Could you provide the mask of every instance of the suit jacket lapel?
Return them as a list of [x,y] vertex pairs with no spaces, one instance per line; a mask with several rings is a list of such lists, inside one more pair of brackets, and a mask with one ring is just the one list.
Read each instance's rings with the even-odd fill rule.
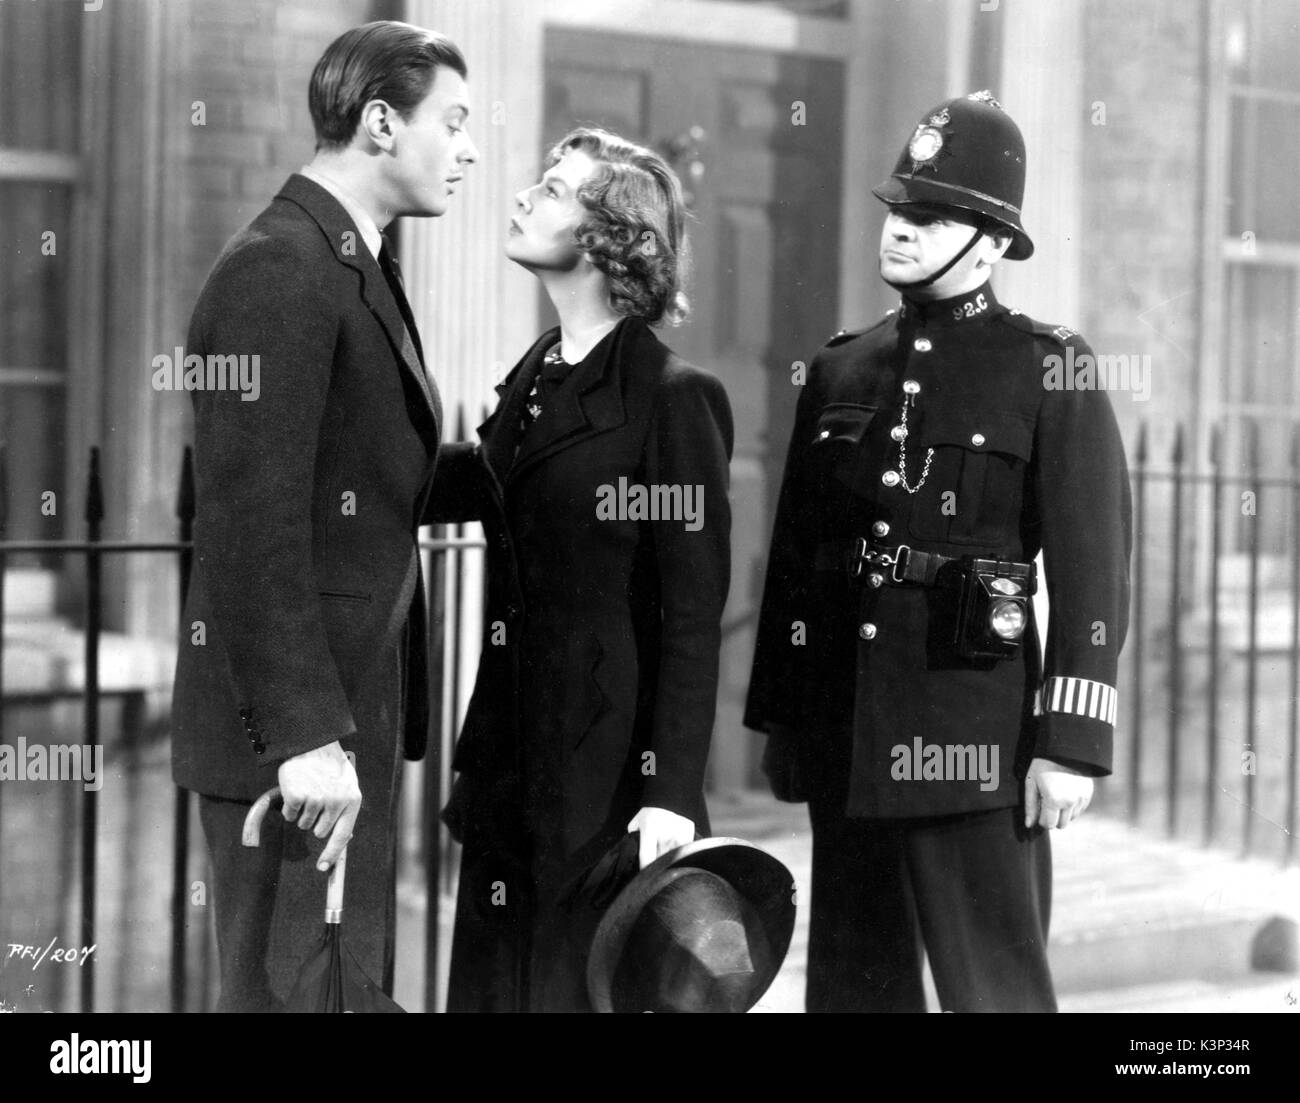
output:
[[624,319],[617,325],[602,357],[590,358],[575,370],[575,376],[547,402],[538,421],[526,435],[507,477],[508,481],[516,480],[522,473],[551,456],[592,436],[624,424],[626,419],[622,396],[621,373],[624,354],[638,323],[631,319]]
[[[403,368],[417,386],[436,428],[435,441],[440,435],[441,405],[423,365],[422,358],[403,319],[401,311],[376,260],[362,240],[360,232],[342,206],[323,188],[300,174],[293,174],[276,197],[286,199],[301,207],[318,223],[339,262],[358,272],[361,278],[361,297],[367,307],[381,324]],[[345,241],[354,245],[354,252],[343,252]]]

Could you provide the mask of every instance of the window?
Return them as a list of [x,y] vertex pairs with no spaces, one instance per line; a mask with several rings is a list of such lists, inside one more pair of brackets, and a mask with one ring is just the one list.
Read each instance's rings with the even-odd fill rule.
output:
[[[1266,476],[1289,475],[1292,438],[1300,422],[1300,344],[1297,321],[1300,316],[1300,65],[1300,8],[1286,0],[1231,0],[1226,6],[1221,47],[1227,74],[1227,134],[1222,253],[1224,299],[1222,361],[1217,404],[1228,430],[1226,459],[1230,475],[1241,475],[1249,462],[1249,425],[1257,425],[1259,465]],[[1287,553],[1289,505],[1280,496],[1284,491],[1265,486],[1257,516],[1261,554],[1272,558]],[[1249,549],[1249,525],[1238,522],[1229,550],[1242,553]]]
[[[74,507],[64,483],[67,422],[68,318],[71,308],[69,281],[74,192],[79,174],[79,144],[81,4],[4,4],[0,6],[0,230],[0,438],[8,445],[8,537],[13,540],[56,539],[64,535],[64,521]],[[55,493],[53,515],[43,494]]]

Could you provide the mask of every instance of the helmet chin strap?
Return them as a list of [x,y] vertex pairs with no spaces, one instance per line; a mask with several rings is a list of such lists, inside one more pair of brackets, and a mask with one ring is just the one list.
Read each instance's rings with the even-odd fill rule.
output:
[[901,292],[920,289],[929,286],[941,278],[949,271],[963,258],[983,235],[984,231],[977,227],[974,234],[964,247],[955,254],[945,265],[929,276],[919,280],[908,282],[902,282],[890,280],[886,277],[881,276],[889,285]]

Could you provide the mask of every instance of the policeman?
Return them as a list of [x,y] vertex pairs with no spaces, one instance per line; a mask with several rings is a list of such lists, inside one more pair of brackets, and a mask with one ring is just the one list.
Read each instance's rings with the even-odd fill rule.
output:
[[[809,800],[814,840],[807,1010],[924,1010],[919,947],[923,942],[944,1010],[1056,1010],[1046,950],[1050,901],[1050,829],[1064,828],[1087,808],[1096,778],[1111,771],[1117,661],[1127,626],[1131,508],[1122,443],[1107,394],[1088,385],[1089,346],[1070,328],[1040,324],[998,302],[988,278],[999,259],[1027,259],[1034,247],[1021,222],[1026,153],[1020,131],[987,91],[945,102],[921,118],[889,179],[873,192],[888,205],[880,244],[879,273],[902,296],[898,307],[866,331],[838,333],[815,357],[800,395],[777,512],[744,723],[768,735],[763,765],[780,800]],[[1041,550],[1050,609],[1044,662],[1032,607]]]

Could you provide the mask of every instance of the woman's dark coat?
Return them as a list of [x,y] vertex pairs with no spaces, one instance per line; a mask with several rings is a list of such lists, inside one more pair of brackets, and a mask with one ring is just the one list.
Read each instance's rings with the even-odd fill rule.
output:
[[[598,913],[569,911],[561,900],[568,888],[626,833],[627,822],[644,806],[663,807],[693,820],[699,834],[708,834],[702,782],[715,713],[721,619],[730,573],[728,467],[734,437],[729,403],[718,380],[678,359],[639,319],[625,319],[549,394],[539,419],[523,435],[519,421],[546,351],[559,339],[558,329],[542,335],[502,384],[499,408],[479,429],[481,443],[442,446],[431,508],[441,522],[482,521],[487,541],[488,601],[479,674],[453,762],[460,775],[446,819],[464,843],[448,1010],[585,1009],[585,951]],[[665,489],[658,519],[608,515],[620,496],[627,503],[634,488]],[[694,522],[677,505],[697,504]]]

